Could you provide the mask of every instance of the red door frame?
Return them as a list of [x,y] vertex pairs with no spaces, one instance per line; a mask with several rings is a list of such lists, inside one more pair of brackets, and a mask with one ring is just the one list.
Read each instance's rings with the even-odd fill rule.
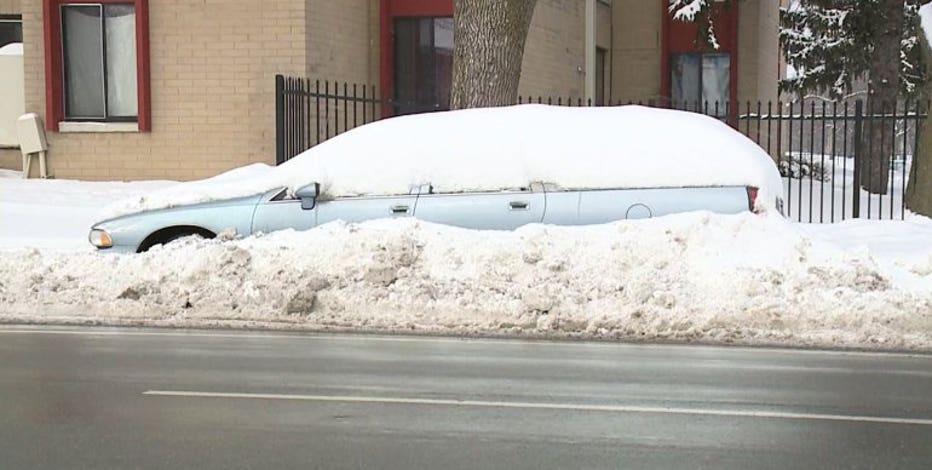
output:
[[392,116],[392,106],[388,106],[388,100],[393,97],[394,91],[393,87],[394,69],[394,19],[405,17],[452,17],[454,13],[453,0],[380,0],[380,82],[381,96],[383,100],[382,111],[383,118]]
[[[64,119],[63,60],[60,5],[72,3],[82,3],[75,0],[43,0],[43,11],[46,102],[46,129],[50,131],[59,131],[59,122]],[[111,4],[134,4],[136,11],[137,86],[137,125],[140,132],[151,132],[151,97],[150,74],[148,0],[94,0],[94,3]]]
[[[695,45],[688,45],[695,39],[696,27],[690,24],[675,23],[668,9],[669,0],[660,0],[662,19],[661,93],[662,98],[667,104],[671,99],[671,54],[678,53],[701,52]],[[738,29],[739,7],[737,1],[732,1],[725,11],[727,15],[726,19],[728,30],[725,37],[719,37],[721,48],[716,52],[728,53],[730,57],[730,83],[729,90],[731,105],[730,114],[736,117],[737,105],[737,91],[739,62],[738,51]]]

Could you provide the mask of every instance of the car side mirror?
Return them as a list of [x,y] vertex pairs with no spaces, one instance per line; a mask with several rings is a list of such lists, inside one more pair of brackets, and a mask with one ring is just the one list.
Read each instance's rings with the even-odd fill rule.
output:
[[305,210],[312,210],[316,205],[316,200],[319,194],[319,183],[312,183],[296,189],[295,196],[301,200],[301,207]]

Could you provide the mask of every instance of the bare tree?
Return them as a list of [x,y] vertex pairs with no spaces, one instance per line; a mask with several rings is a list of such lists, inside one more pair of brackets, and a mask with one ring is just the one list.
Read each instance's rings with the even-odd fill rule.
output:
[[454,109],[510,105],[516,103],[525,43],[536,0],[454,0],[454,38],[453,73],[450,106]]

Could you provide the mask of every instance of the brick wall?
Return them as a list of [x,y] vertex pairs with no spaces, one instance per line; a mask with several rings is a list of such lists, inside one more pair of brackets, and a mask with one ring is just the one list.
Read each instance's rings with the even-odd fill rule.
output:
[[647,100],[659,97],[661,90],[662,23],[661,8],[657,0],[614,0],[612,9],[613,17],[613,41],[611,54],[611,101],[630,101]]
[[[279,71],[299,75],[305,73],[305,3],[288,0],[149,0],[152,108],[152,133],[49,133],[50,169],[58,178],[104,179],[152,179],[163,178],[187,180],[205,177],[252,162],[274,163],[274,74]],[[41,1],[23,1],[27,110],[45,116],[45,88]]]
[[343,0],[336,2],[329,0],[307,0],[306,30],[307,34],[307,76],[320,79],[346,81],[354,83],[377,83],[379,76],[379,0]]
[[9,14],[21,14],[21,1],[29,1],[27,0],[0,0],[0,15]]
[[523,96],[559,96],[577,98],[584,96],[585,38],[585,0],[539,0],[535,9],[526,43],[522,67],[522,75],[519,85],[519,93]]

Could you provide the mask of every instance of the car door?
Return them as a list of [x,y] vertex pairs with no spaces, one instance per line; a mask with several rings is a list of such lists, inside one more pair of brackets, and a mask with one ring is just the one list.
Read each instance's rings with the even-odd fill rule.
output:
[[456,193],[436,194],[419,194],[414,215],[419,219],[431,222],[473,229],[502,230],[511,230],[530,223],[541,223],[544,211],[544,195],[542,191],[518,190],[514,191]]
[[268,195],[262,199],[256,207],[253,217],[252,228],[252,234],[272,232],[285,229],[306,230],[312,228],[316,225],[316,218],[315,211],[302,209],[301,200],[288,198],[285,188],[278,192]]
[[252,233],[266,233],[285,229],[306,230],[325,223],[337,220],[349,222],[359,222],[381,218],[412,216],[417,194],[399,196],[338,198],[333,200],[318,200],[313,209],[302,209],[300,200],[286,198],[283,190],[278,194],[269,196],[259,203],[253,216]]
[[547,190],[545,194],[545,212],[543,220],[543,224],[558,225],[575,225],[579,224],[579,213],[580,191]]
[[315,209],[318,225],[338,220],[353,223],[376,219],[408,217],[412,216],[417,198],[416,194],[409,195],[352,197],[341,198],[325,201],[318,201]]

